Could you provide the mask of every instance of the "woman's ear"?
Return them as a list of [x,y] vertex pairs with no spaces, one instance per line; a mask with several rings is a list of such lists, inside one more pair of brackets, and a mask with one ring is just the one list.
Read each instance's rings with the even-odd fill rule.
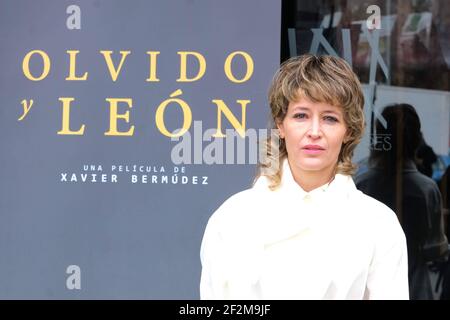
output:
[[348,143],[351,139],[351,137],[348,131],[347,131],[345,135],[343,140],[343,144],[344,144]]
[[284,139],[285,137],[284,127],[282,122],[278,121],[277,120],[276,124],[279,131],[279,135],[281,139]]

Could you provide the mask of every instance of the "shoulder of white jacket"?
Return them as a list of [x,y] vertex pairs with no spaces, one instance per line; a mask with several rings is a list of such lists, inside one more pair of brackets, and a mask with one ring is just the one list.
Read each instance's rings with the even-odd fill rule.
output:
[[260,201],[261,203],[261,196],[256,188],[249,188],[234,194],[224,201],[212,215],[210,218],[210,223],[217,221],[218,223],[221,222],[239,219],[240,220],[244,219],[248,217],[254,213],[257,206]]
[[368,195],[357,189],[352,195],[355,197],[354,201],[357,201],[361,206],[361,207],[365,208],[364,212],[371,215],[389,217],[396,216],[394,211],[387,206],[387,205],[380,201]]
[[403,234],[403,231],[400,224],[397,216],[395,212],[389,207],[383,203],[372,197],[358,190],[356,194],[361,205],[361,208],[365,208],[361,212],[370,224],[372,229],[382,230],[382,232],[387,232],[391,231],[397,233],[397,232]]

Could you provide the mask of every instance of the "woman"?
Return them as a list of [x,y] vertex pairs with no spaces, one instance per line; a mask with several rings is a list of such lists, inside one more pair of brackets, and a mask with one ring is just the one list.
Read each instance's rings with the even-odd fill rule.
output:
[[[405,236],[394,213],[388,207],[358,191],[350,175],[355,170],[351,160],[353,152],[363,133],[364,125],[363,109],[364,99],[359,80],[345,61],[337,57],[304,55],[290,59],[282,64],[271,85],[269,96],[272,119],[281,139],[278,149],[273,148],[273,141],[268,142],[272,151],[269,163],[260,167],[260,173],[253,187],[229,198],[211,217],[206,228],[201,249],[202,272],[200,287],[201,299],[408,299],[407,257]],[[276,170],[265,170],[275,166]]]

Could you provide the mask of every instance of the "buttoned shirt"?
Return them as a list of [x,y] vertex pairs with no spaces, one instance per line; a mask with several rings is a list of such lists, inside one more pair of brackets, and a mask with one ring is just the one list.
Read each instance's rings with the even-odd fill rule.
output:
[[382,203],[358,191],[351,177],[337,173],[332,182],[308,192],[304,191],[294,180],[287,159],[283,164],[283,174],[280,187],[273,191],[269,189],[269,180],[262,175],[252,188],[235,194],[225,201],[210,217],[202,240],[201,251],[202,272],[200,286],[200,298],[205,299],[408,299],[408,274],[406,240],[402,229],[394,212]]

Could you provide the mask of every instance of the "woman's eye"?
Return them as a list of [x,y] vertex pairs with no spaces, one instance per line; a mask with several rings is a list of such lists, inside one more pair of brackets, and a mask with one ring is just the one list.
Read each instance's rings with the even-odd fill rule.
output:
[[334,122],[332,123],[337,122],[338,122],[338,119],[336,117],[330,116],[326,116],[325,115],[324,120],[328,122]]
[[297,119],[302,119],[306,118],[306,114],[304,113],[296,113],[295,115],[294,113],[294,118]]

